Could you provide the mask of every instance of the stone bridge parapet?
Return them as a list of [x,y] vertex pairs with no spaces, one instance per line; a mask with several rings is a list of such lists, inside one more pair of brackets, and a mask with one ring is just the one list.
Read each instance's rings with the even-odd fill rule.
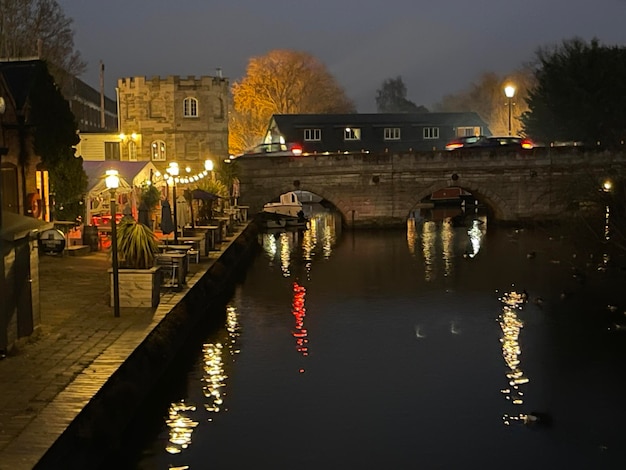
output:
[[564,193],[576,178],[595,178],[599,189],[603,181],[623,174],[626,167],[626,154],[622,152],[583,152],[573,149],[569,151],[546,149],[536,149],[532,151],[510,152],[477,151],[465,152],[432,152],[401,154],[376,154],[366,153],[315,155],[297,157],[275,156],[243,156],[236,160],[241,193],[240,204],[250,206],[251,214],[260,211],[265,203],[275,199],[282,193],[293,190],[309,191],[322,197],[338,208],[347,226],[391,226],[404,224],[418,203],[435,191],[451,186],[459,186],[475,195],[478,200],[490,208],[495,220],[503,222],[541,221],[558,219],[570,201],[571,195]]

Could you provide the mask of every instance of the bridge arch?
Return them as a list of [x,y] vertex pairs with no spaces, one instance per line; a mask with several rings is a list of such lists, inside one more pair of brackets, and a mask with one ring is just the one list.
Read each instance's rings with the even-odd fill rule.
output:
[[494,191],[490,188],[468,179],[464,178],[462,180],[440,179],[432,182],[427,186],[421,187],[417,184],[413,190],[405,190],[397,196],[396,205],[399,214],[406,220],[419,204],[425,202],[434,192],[451,187],[459,187],[471,193],[479,202],[487,207],[490,215],[493,215],[496,219],[507,220],[511,217],[512,212],[507,202]]

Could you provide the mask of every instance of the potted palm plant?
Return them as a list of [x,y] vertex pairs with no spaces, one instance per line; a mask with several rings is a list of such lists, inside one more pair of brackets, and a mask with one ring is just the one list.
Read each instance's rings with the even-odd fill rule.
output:
[[[117,248],[120,267],[118,273],[120,307],[156,307],[160,299],[160,277],[159,268],[155,266],[155,256],[158,251],[158,241],[151,229],[145,225],[137,222],[131,218],[124,218],[117,227]],[[111,278],[111,287],[114,282]]]
[[160,191],[152,184],[144,184],[141,189],[139,211],[139,222],[153,229],[154,229],[152,216],[160,201],[161,195]]
[[120,266],[124,268],[135,269],[148,269],[152,267],[154,263],[155,255],[158,251],[158,244],[156,236],[148,226],[137,222],[131,218],[123,218],[117,228],[117,243]]

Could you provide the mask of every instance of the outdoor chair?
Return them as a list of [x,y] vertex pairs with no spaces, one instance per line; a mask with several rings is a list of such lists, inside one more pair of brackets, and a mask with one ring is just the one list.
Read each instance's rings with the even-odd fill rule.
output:
[[156,255],[156,263],[159,267],[164,275],[161,279],[161,285],[165,287],[180,287],[178,281],[178,266],[171,258],[167,257],[163,257]]
[[196,265],[197,264],[199,263],[200,251],[194,248],[187,251],[190,262],[191,260],[195,260]]

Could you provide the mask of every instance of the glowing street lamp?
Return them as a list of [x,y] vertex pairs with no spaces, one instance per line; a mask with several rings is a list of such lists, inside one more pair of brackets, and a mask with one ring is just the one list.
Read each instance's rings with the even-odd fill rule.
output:
[[118,259],[117,238],[116,204],[116,191],[119,186],[120,181],[118,171],[116,170],[106,170],[105,184],[110,193],[111,198],[110,201],[111,217],[112,257],[113,287],[113,297],[114,317],[120,317],[119,284]]
[[177,204],[176,185],[179,173],[179,168],[178,163],[171,161],[166,171],[170,175],[172,180],[173,198],[173,210],[174,232],[174,243],[177,244],[178,242],[177,208]]
[[505,94],[508,100],[508,136],[512,135],[512,101],[516,91],[516,88],[512,85],[507,85],[504,89]]
[[213,161],[209,159],[208,159],[204,161],[204,164],[205,172],[210,173],[210,178],[212,182],[214,178],[214,176],[213,172],[214,166]]

